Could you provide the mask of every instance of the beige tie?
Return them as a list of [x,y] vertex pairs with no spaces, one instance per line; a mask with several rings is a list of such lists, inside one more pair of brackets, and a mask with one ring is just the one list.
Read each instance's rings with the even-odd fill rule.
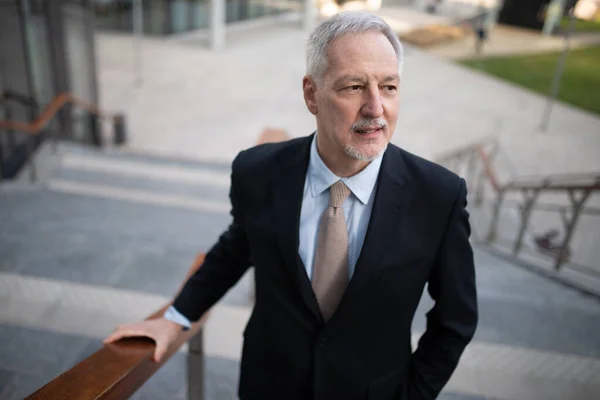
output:
[[330,186],[330,198],[329,205],[323,214],[320,222],[316,252],[313,271],[312,286],[322,312],[323,317],[327,321],[335,311],[349,282],[348,265],[348,231],[342,205],[345,200],[350,194],[350,190],[341,180]]

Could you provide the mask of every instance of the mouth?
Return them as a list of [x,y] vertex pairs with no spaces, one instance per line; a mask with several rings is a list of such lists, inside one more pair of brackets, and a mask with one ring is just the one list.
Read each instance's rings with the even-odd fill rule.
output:
[[384,128],[380,127],[368,127],[360,129],[355,129],[354,132],[357,133],[362,136],[374,136],[382,132]]

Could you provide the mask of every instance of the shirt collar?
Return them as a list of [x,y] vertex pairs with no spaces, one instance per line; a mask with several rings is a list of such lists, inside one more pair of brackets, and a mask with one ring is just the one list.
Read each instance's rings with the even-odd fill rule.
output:
[[348,178],[341,178],[335,175],[325,164],[318,153],[316,142],[317,135],[314,135],[311,145],[310,156],[308,171],[310,182],[311,193],[314,198],[321,194],[337,181],[341,179],[355,196],[364,204],[368,202],[377,181],[383,157],[383,154],[379,156],[368,164],[360,173]]

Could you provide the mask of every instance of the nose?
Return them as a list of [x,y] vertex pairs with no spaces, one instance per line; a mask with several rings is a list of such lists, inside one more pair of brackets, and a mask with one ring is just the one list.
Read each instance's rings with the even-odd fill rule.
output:
[[375,87],[376,88],[371,88],[367,91],[365,91],[365,99],[362,107],[361,112],[364,117],[373,118],[377,118],[382,117],[383,113],[383,105],[381,99],[381,95],[379,91],[379,88]]

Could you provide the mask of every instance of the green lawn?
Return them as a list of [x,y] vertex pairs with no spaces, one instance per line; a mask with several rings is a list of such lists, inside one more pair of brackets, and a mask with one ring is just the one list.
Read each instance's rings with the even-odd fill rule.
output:
[[[491,58],[479,60],[462,60],[462,64],[488,73],[543,94],[549,94],[552,81],[560,54],[560,52],[533,55]],[[572,50],[569,54],[558,97],[560,100],[591,111],[600,114],[600,46],[595,46],[582,49]]]
[[[600,15],[593,20],[588,21],[586,20],[577,19],[575,25],[575,32],[596,32],[600,33]],[[560,24],[560,29],[563,31],[567,31],[570,25],[570,21],[569,17],[563,17]]]

